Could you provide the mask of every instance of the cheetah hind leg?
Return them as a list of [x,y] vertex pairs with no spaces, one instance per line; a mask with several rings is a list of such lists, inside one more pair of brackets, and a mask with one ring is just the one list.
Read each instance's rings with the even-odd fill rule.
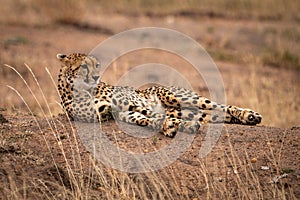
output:
[[229,105],[227,106],[219,104],[212,104],[215,105],[213,109],[206,110],[200,111],[203,112],[205,117],[202,119],[206,119],[208,123],[219,123],[221,122],[237,124],[250,125],[255,125],[260,123],[262,119],[262,116],[258,113],[250,109],[237,107],[238,106],[231,106]]
[[231,115],[232,117],[230,123],[235,123],[240,122],[241,124],[250,125],[255,125],[260,123],[262,119],[262,116],[258,113],[250,109],[244,108],[240,108],[236,106],[227,106],[227,113]]
[[237,107],[238,106],[225,106],[225,109],[219,107],[219,104],[216,108],[218,109],[206,110],[200,110],[200,116],[198,119],[201,121],[209,123],[223,123],[223,122],[227,123],[236,124],[251,125],[255,125],[260,123],[262,119],[262,116],[258,113],[250,109]]
[[[221,104],[212,101],[204,97],[199,96],[199,95],[194,92],[186,90],[184,92],[191,95],[194,100],[191,105],[198,105],[195,107],[197,107],[201,110],[205,110],[221,112],[226,113],[224,121],[226,123],[235,123],[247,125],[255,125],[260,123],[262,119],[262,116],[258,113],[250,109],[237,107],[238,106],[233,106]],[[187,101],[187,102],[183,101],[183,98],[177,100],[181,101],[179,102],[182,104],[187,104],[191,103]],[[220,120],[216,120],[216,117],[213,113],[212,118],[211,118],[214,123],[214,121],[218,121]]]
[[[255,125],[260,123],[263,117],[258,113],[252,110],[248,109],[240,108],[236,106],[225,105],[217,103],[212,101],[207,98],[203,97],[192,91],[182,88],[170,87],[166,88],[162,88],[156,89],[159,88],[155,86],[146,89],[141,93],[148,95],[152,95],[154,94],[159,96],[160,101],[168,107],[177,109],[188,108],[196,109],[200,111],[203,110],[211,112],[216,111],[223,114],[222,115],[226,117],[223,119],[214,114],[215,113],[208,114],[204,117],[202,117],[203,121],[209,123],[217,123],[221,122],[230,123],[235,123],[249,125]],[[168,94],[170,98],[166,99],[161,97],[165,95],[159,95],[161,93]],[[177,107],[173,105],[180,105]],[[170,114],[171,118],[173,116]],[[191,118],[190,116],[187,120]]]
[[187,121],[195,121],[195,120],[201,123],[201,124],[212,123],[232,123],[236,124],[255,125],[260,123],[262,118],[260,114],[249,109],[240,108],[235,106],[227,106],[219,104],[214,104],[218,106],[207,110],[194,108],[188,108],[178,109],[170,108],[166,110],[166,114],[171,117],[177,117]]

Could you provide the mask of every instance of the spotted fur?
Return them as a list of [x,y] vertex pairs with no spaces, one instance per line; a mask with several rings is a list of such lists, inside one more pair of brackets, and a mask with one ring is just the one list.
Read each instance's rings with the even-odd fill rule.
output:
[[249,125],[255,125],[261,122],[262,116],[258,113],[249,109],[240,108],[236,106],[229,106],[216,103],[189,90],[171,86],[167,87],[157,86],[150,87],[144,90],[140,90],[129,87],[114,86],[106,84],[99,79],[98,70],[100,64],[95,57],[79,53],[73,53],[68,56],[63,54],[58,54],[57,57],[62,65],[58,78],[58,90],[61,97],[63,108],[71,119],[87,122],[103,121],[113,117],[118,120],[133,124],[149,127],[156,130],[160,130],[164,135],[172,137],[179,131],[184,131],[189,133],[193,133],[197,132],[202,123],[218,123],[222,122],[229,123],[235,123]]

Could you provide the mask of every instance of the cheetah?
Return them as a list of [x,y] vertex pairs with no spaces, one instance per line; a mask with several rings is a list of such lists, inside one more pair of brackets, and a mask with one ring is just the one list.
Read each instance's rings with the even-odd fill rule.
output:
[[61,63],[61,68],[58,77],[58,89],[61,99],[61,103],[64,110],[71,119],[86,122],[104,121],[112,118],[136,125],[148,127],[155,130],[161,131],[165,136],[174,137],[178,131],[193,133],[197,132],[201,125],[207,123],[232,123],[248,125],[255,125],[261,123],[262,117],[258,112],[234,106],[219,104],[199,95],[195,92],[183,88],[179,88],[172,86],[153,86],[142,90],[129,87],[113,86],[101,81],[98,73],[100,65],[99,61],[93,56],[88,55],[81,53],[74,53],[69,55],[61,54],[57,54],[57,58]]

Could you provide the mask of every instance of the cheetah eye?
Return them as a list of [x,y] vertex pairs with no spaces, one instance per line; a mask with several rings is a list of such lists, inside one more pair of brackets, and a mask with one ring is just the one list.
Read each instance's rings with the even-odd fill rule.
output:
[[254,115],[250,114],[248,117],[249,120],[252,121],[255,119]]
[[99,68],[100,66],[100,64],[98,62],[96,65],[96,68]]
[[80,66],[84,69],[87,69],[88,67],[88,65],[87,64],[83,64]]

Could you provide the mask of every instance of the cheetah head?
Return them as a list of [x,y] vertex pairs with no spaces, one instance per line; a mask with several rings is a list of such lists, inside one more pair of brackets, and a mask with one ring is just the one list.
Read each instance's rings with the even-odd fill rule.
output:
[[69,55],[61,54],[57,54],[57,59],[62,63],[61,76],[60,78],[65,80],[67,84],[73,86],[77,89],[82,90],[86,90],[96,86],[99,80],[99,70],[100,64],[97,59],[93,56],[91,56],[84,54],[78,53],[74,53]]

